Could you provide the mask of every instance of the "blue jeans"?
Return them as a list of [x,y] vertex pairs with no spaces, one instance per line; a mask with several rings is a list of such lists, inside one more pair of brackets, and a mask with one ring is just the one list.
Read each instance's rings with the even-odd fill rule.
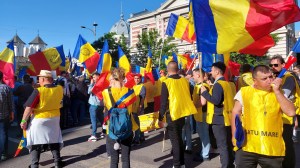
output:
[[[85,117],[86,108],[85,103],[84,101],[77,99],[73,99],[72,102],[71,110],[72,114],[73,122],[75,123],[80,122],[78,123],[82,123]],[[78,111],[79,109],[79,113]]]
[[2,155],[7,155],[8,149],[8,132],[9,122],[9,118],[5,119],[0,120],[0,158],[1,156]]
[[103,111],[104,107],[102,106],[100,106],[90,105],[89,110],[90,116],[92,127],[92,135],[96,136],[97,128],[97,120],[99,121],[102,126],[104,118]]
[[200,156],[204,159],[210,158],[209,157],[210,144],[209,133],[209,129],[208,125],[205,120],[206,118],[206,113],[203,113],[203,122],[196,122],[196,126],[197,132],[199,135],[200,141],[202,145],[202,151],[200,152]]
[[192,150],[192,138],[191,123],[190,121],[192,116],[193,115],[185,117],[185,123],[183,127],[182,136],[183,141],[184,141],[186,146],[185,149],[188,150]]

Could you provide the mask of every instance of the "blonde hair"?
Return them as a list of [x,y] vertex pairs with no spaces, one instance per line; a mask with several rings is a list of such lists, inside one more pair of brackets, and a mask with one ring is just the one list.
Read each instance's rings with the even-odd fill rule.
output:
[[114,80],[121,82],[125,79],[125,70],[122,68],[114,68],[111,73],[113,78],[114,78]]

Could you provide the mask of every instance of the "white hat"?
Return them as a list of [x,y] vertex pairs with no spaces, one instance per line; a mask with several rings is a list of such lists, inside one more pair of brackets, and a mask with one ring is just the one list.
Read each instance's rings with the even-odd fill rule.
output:
[[36,75],[40,77],[52,78],[52,74],[51,71],[45,70],[41,70],[39,75]]

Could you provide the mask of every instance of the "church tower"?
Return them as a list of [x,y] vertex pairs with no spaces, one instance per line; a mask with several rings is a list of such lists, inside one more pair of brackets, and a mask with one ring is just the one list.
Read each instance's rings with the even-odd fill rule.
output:
[[47,45],[42,39],[39,35],[39,32],[38,34],[29,44],[29,55],[33,54],[38,51],[43,51],[46,47]]
[[15,56],[24,56],[25,46],[23,45],[27,44],[21,40],[17,33],[16,34],[11,40],[7,41],[8,45],[11,41],[14,41],[14,50]]

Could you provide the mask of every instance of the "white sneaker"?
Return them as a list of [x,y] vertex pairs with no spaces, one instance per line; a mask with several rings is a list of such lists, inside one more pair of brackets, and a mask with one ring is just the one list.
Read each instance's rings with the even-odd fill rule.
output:
[[91,136],[88,140],[89,142],[93,141],[91,142],[96,142],[98,138],[96,136],[92,135]]

